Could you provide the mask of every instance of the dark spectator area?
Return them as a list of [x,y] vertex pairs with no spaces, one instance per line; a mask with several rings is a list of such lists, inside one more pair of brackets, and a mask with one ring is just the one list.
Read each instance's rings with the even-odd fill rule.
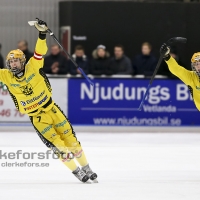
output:
[[[107,49],[105,44],[100,44],[94,48],[93,52],[89,52],[81,45],[76,45],[72,54],[72,58],[78,65],[78,66],[84,70],[85,74],[90,74],[95,76],[99,76],[103,75],[107,76],[116,75],[132,75],[130,76],[143,75],[144,77],[148,77],[152,75],[154,71],[158,61],[158,57],[154,55],[153,47],[151,43],[147,42],[143,42],[137,54],[130,57],[127,56],[125,47],[121,44],[117,44],[111,49]],[[64,75],[69,74],[73,76],[82,74],[75,66],[73,62],[68,58],[60,48],[58,44],[53,44],[50,48],[49,54],[44,57],[44,64],[43,69],[46,74],[51,74]],[[17,45],[24,53],[26,57],[26,63],[34,54],[28,50],[28,43],[24,40],[20,40]],[[157,74],[166,77],[173,78],[177,78],[171,74],[166,63],[163,61],[161,64]],[[175,45],[171,47],[170,55],[177,61],[180,66],[186,67],[182,60]],[[4,68],[4,59],[0,53],[0,68]],[[1,44],[0,46],[0,51],[1,53]]]
[[[125,47],[121,44],[117,44],[111,49],[107,49],[105,44],[100,44],[94,48],[93,52],[88,52],[83,46],[79,44],[75,46],[72,55],[73,60],[83,69],[86,74],[90,74],[95,76],[99,76],[124,75],[132,75],[130,76],[143,75],[144,77],[148,77],[152,76],[158,61],[158,57],[154,53],[153,45],[149,42],[146,41],[141,44],[141,48],[139,49],[137,54],[130,57],[127,56]],[[76,68],[74,64],[62,51],[57,44],[53,44],[50,49],[50,54],[44,57],[44,72],[47,74],[60,74],[64,75],[69,74],[73,76],[80,75],[80,71]],[[166,77],[173,78],[177,78],[171,74],[166,63],[163,60],[157,74]],[[185,65],[182,61],[177,49],[176,46],[172,46],[170,54],[181,66],[185,67]]]

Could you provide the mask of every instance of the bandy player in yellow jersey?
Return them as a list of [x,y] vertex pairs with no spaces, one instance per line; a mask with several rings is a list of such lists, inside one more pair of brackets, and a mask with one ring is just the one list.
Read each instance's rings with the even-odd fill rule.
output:
[[200,52],[194,54],[191,59],[191,63],[192,71],[190,71],[178,65],[174,58],[170,56],[170,48],[165,44],[163,44],[160,49],[160,52],[168,66],[170,71],[180,79],[187,85],[192,96],[192,97],[197,109],[200,111]]
[[[46,36],[46,29],[41,28],[48,25],[42,20],[40,20],[34,25],[39,32],[39,37],[37,41],[34,54],[27,64],[25,65],[26,58],[22,51],[18,49],[9,52],[6,58],[6,65],[7,69],[0,69],[0,79],[7,87],[17,109],[22,113],[28,115],[37,133],[44,143],[58,155],[60,159],[72,172],[81,182],[88,182],[90,180],[97,182],[97,174],[92,171],[89,165],[84,152],[79,141],[77,139],[72,126],[67,118],[57,105],[56,105],[52,99],[52,89],[49,81],[42,69],[44,61],[43,58],[47,51]],[[75,158],[82,168],[78,167],[73,158]]]

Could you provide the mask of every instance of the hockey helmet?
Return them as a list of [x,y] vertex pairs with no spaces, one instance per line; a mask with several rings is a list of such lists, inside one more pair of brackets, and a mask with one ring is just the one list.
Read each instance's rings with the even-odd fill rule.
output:
[[200,52],[196,52],[198,53],[194,53],[191,59],[191,65],[192,69],[199,77],[200,79],[200,67],[197,68],[198,65],[200,65]]
[[[26,60],[24,53],[19,49],[15,49],[17,50],[13,50],[9,52],[6,58],[6,67],[15,75],[20,73],[24,68],[24,67]],[[18,58],[20,61],[21,65],[21,69],[12,69],[10,66],[10,60],[12,59],[16,58],[14,59]]]

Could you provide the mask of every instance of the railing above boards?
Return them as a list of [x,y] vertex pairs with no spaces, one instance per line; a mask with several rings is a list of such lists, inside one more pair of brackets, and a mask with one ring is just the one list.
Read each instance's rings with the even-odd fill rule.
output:
[[[152,76],[138,75],[111,75],[110,76],[104,75],[96,76],[89,74],[88,73],[88,77],[92,79],[95,78],[120,78],[118,79],[122,78],[125,79],[123,78],[132,79],[130,78],[135,79],[150,79],[151,77]],[[47,77],[52,78],[83,78],[82,75],[73,75],[69,74],[63,75],[51,74],[47,74]],[[156,75],[155,78],[160,79],[165,79],[169,77],[161,75],[160,75]]]

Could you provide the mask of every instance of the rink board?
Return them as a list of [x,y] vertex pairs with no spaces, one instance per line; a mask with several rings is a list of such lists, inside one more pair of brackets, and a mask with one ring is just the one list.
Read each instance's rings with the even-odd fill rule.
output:
[[[93,78],[94,87],[90,86],[85,79],[79,78],[69,78],[65,77],[59,78],[58,77],[52,78],[49,79],[53,89],[53,99],[61,108],[68,117],[73,125],[82,126],[153,126],[167,126],[171,127],[190,126],[200,126],[200,115],[193,102],[187,87],[180,80],[156,79],[153,83],[148,96],[145,101],[144,106],[142,111],[137,111],[149,81],[148,79],[116,78]],[[29,119],[28,117],[17,112],[8,92],[4,92],[1,87],[0,92],[0,123],[7,123],[17,122],[22,123],[29,123]]]
[[184,85],[180,80],[158,79],[154,81],[144,104],[142,111],[137,111],[149,81],[148,79],[134,79],[96,78],[92,81],[95,83],[94,87],[90,86],[84,79],[69,79],[68,86],[69,95],[68,104],[68,115],[71,122],[76,125],[87,125],[132,126],[200,126],[200,114],[196,108],[186,85]]

